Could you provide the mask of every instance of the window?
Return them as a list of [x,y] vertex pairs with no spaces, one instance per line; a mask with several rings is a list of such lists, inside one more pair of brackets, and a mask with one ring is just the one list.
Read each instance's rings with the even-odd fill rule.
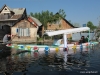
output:
[[19,28],[15,31],[19,34],[17,35],[23,37],[26,36],[30,36],[30,32],[29,28]]
[[6,8],[3,10],[8,10]]

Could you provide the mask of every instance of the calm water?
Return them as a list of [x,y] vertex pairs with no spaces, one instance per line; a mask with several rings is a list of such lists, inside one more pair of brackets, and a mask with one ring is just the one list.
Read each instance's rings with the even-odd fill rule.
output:
[[[0,46],[0,75],[5,75],[3,74],[10,75],[37,75],[35,74],[40,75],[78,75],[85,74],[83,75],[89,74],[96,75],[100,75],[100,45],[97,45],[92,48],[87,50],[89,51],[81,53],[80,52],[72,55],[68,55],[68,58],[64,57],[66,54],[66,52],[59,53],[58,51],[58,53],[54,51],[53,53],[47,52],[46,53],[44,52],[38,53],[40,52],[31,52],[18,50],[7,48],[4,46]],[[66,59],[68,59],[67,63],[66,60]]]

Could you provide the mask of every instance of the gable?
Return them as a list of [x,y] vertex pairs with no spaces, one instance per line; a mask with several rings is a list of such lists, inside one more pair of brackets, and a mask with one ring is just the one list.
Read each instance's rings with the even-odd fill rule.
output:
[[1,13],[10,13],[10,11],[8,7],[6,6],[2,9]]
[[77,28],[71,24],[71,23],[66,20],[67,19],[62,18],[63,21],[68,25],[73,28]]
[[33,24],[28,21],[29,20],[23,19],[25,20],[21,20],[14,25],[13,27],[26,28],[35,27],[36,28]]

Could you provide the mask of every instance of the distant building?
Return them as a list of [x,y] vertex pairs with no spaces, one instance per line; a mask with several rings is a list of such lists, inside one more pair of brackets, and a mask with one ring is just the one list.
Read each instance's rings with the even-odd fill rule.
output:
[[37,19],[33,17],[29,16],[27,16],[26,9],[27,8],[13,8],[15,9],[10,8],[6,5],[5,5],[1,8],[0,13],[0,37],[1,35],[0,39],[2,39],[4,35],[8,33],[13,35],[17,35],[12,38],[13,43],[15,41],[20,41],[18,42],[25,41],[23,42],[27,41],[25,42],[29,41],[33,42],[36,41],[37,36],[37,32],[41,31],[40,30],[41,25],[42,27],[42,23]]
[[[60,30],[68,29],[77,28],[74,26],[69,22],[65,19],[63,18],[61,18],[57,21],[52,23],[48,23],[47,25],[47,29],[43,31],[47,32],[59,30]],[[67,35],[69,39],[72,35],[70,34],[69,34]]]

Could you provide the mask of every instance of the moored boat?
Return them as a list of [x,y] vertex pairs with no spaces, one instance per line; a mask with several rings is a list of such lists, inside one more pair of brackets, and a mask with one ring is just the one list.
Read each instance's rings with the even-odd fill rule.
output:
[[64,42],[65,43],[60,45],[54,46],[43,45],[39,45],[27,44],[28,45],[24,44],[26,45],[22,44],[8,44],[5,46],[9,47],[22,50],[36,51],[54,51],[55,49],[55,51],[59,50],[60,51],[67,50],[67,51],[69,54],[74,53],[74,50],[78,51],[83,50],[83,51],[88,50],[85,48],[92,47],[94,45],[98,44],[98,42],[92,42],[88,41],[87,43],[83,43],[78,45],[76,44],[67,44],[67,40],[66,42],[67,38],[66,35],[71,33],[75,33],[89,30],[91,29],[87,27],[82,27],[80,28],[76,28],[72,29],[62,30],[50,32],[46,32],[47,35],[50,36],[58,35],[63,34]]

